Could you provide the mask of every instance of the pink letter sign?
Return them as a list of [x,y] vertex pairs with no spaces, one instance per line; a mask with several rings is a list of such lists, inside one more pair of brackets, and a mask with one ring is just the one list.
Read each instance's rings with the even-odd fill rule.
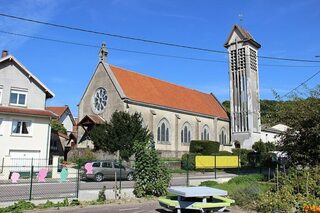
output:
[[92,167],[93,163],[86,163],[85,166],[86,174],[93,174],[93,168]]
[[38,182],[45,182],[45,179],[47,175],[48,171],[46,168],[41,168],[43,169],[40,169],[38,174],[37,177],[38,178]]

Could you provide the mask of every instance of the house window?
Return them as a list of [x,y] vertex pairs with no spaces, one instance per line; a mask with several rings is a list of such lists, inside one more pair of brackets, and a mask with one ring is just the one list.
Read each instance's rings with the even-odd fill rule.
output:
[[227,142],[227,137],[226,130],[223,128],[222,128],[219,135],[219,140],[220,144],[225,145],[229,144]]
[[26,91],[16,90],[12,89],[10,93],[10,103],[11,105],[26,106],[27,98],[27,93]]
[[191,128],[190,124],[186,122],[182,127],[181,132],[181,143],[190,143],[191,139]]
[[203,126],[201,134],[201,140],[210,140],[210,131],[208,126],[206,125],[204,126]]
[[2,86],[0,86],[0,104],[2,104],[2,98],[3,90]]
[[12,125],[12,134],[17,135],[30,135],[31,133],[31,122],[29,121],[21,121],[13,120]]
[[169,143],[169,123],[166,119],[162,119],[159,123],[158,125],[157,134],[157,139],[158,143]]

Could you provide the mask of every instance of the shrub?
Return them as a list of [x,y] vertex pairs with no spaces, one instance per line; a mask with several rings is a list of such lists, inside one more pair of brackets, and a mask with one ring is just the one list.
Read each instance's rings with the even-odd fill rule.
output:
[[262,185],[255,182],[252,183],[248,182],[245,184],[241,185],[231,192],[230,195],[236,202],[236,204],[246,209],[254,209],[256,205],[256,201],[259,197],[264,191],[265,186],[264,188]]
[[181,159],[181,168],[185,170],[195,170],[195,155],[190,154],[187,153],[183,154],[183,155]]
[[168,170],[163,164],[163,162],[161,162],[157,152],[154,148],[154,146],[152,143],[149,148],[146,143],[135,143],[134,149],[136,154],[135,171],[135,178],[134,189],[133,193],[134,193],[136,197],[157,196],[161,196],[166,194],[171,178]]
[[104,202],[106,199],[105,190],[106,192],[106,186],[102,186],[104,187],[99,191],[97,202]]
[[276,184],[266,193],[260,196],[257,204],[259,212],[289,212],[294,210],[297,212],[302,212],[304,207],[308,204],[320,204],[320,169],[317,167],[310,169],[304,169],[300,170],[292,169],[287,174],[279,173],[278,178],[278,184]]
[[218,185],[218,182],[214,181],[204,181],[200,183],[200,186],[214,187],[214,186]]
[[240,162],[242,166],[247,166],[248,164],[248,154],[252,151],[245,149],[232,149],[232,153],[235,155],[240,155]]
[[96,158],[94,153],[91,149],[87,148],[87,149],[80,150],[77,152],[75,151],[74,155],[70,157],[69,161],[70,161],[77,164],[77,165],[81,167],[82,166],[87,162],[95,159]]
[[213,141],[205,140],[192,140],[190,144],[190,153],[206,155],[211,155],[219,152],[220,144],[221,143]]
[[220,151],[217,153],[215,153],[215,155],[220,156],[230,156],[235,155],[233,153],[226,151]]
[[202,186],[206,186],[220,189],[228,191],[229,197],[230,197],[235,200],[236,204],[246,209],[253,209],[257,208],[257,200],[258,202],[260,196],[270,188],[270,184],[266,184],[258,182],[256,181],[261,179],[260,175],[246,175],[246,177],[240,176],[242,177],[233,178],[231,181],[219,184],[217,182],[213,181],[205,181],[200,184]]
[[243,183],[253,182],[262,181],[263,179],[263,175],[261,174],[253,174],[249,175],[245,175],[237,176],[229,180],[228,183],[242,184]]

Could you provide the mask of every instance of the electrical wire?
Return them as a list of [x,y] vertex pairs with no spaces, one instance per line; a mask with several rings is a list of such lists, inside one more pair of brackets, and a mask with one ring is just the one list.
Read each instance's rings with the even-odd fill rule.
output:
[[320,73],[320,70],[318,71],[311,76],[296,87],[294,88],[284,95],[279,98],[281,99],[288,96],[290,94],[300,87],[305,84],[310,80],[312,79]]
[[[183,45],[179,44],[171,43],[160,41],[152,40],[141,38],[134,37],[117,34],[115,34],[104,32],[92,30],[76,27],[53,23],[41,21],[33,19],[24,18],[24,17],[15,16],[3,13],[0,13],[0,16],[13,19],[29,22],[39,24],[45,25],[53,27],[60,28],[82,32],[95,34],[108,36],[123,39],[136,41],[155,44],[168,46],[187,49],[202,51],[211,52],[215,53],[228,54],[228,52],[227,51],[223,51],[211,49],[192,46]],[[291,58],[276,57],[270,56],[265,56],[261,55],[263,56],[257,56],[260,58],[272,60],[282,60],[287,61],[304,62],[319,63],[320,61],[316,60],[299,59]]]
[[[124,49],[118,48],[108,47],[108,49],[118,51],[131,53],[147,55],[163,57],[180,59],[198,61],[209,62],[220,63],[224,63],[226,64],[229,63],[223,60],[217,60],[200,58],[188,57],[173,55],[163,54],[151,52],[140,51]],[[100,48],[101,46],[76,42],[63,40],[54,39],[41,36],[33,36],[25,34],[9,32],[7,31],[0,30],[0,33],[16,36],[23,37],[40,40],[59,43],[73,45],[86,47],[93,48]],[[280,64],[276,65],[268,64],[259,64],[259,66],[281,67],[293,67],[291,68],[298,67],[296,68],[305,67],[320,67],[320,66],[297,65],[286,65]]]

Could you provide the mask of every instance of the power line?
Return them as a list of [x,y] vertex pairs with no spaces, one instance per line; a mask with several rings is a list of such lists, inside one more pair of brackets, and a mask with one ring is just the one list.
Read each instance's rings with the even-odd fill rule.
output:
[[[133,53],[138,54],[148,55],[155,56],[171,58],[175,58],[180,59],[197,61],[210,62],[226,63],[227,64],[228,62],[220,60],[216,60],[200,58],[188,57],[173,55],[163,54],[151,52],[138,51],[134,50],[122,49],[118,48],[108,47],[108,49],[117,51]],[[72,45],[87,47],[92,48],[100,48],[100,46],[96,45],[82,43],[70,41],[48,38],[41,36],[33,36],[25,34],[9,32],[1,30],[0,29],[0,33],[16,36],[24,37],[34,39],[53,42]],[[259,66],[281,67],[318,67],[320,66],[316,66],[296,65],[281,65],[263,64],[259,64]]]
[[306,83],[320,73],[320,70],[318,71],[311,76],[296,87],[284,95],[279,98],[281,99],[287,96],[294,91]]
[[104,35],[117,38],[130,40],[143,42],[157,44],[161,45],[170,46],[181,48],[197,50],[202,51],[219,53],[223,53],[224,54],[229,52],[204,48],[189,46],[171,43],[159,41],[151,40],[140,38],[133,37],[116,34],[114,34],[98,31],[81,28],[58,24],[41,21],[32,19],[29,19],[21,17],[0,13],[0,16],[30,22],[54,27],[61,28],[78,31],[83,32],[96,34],[100,35]]
[[[165,42],[161,41],[151,40],[147,39],[121,35],[92,30],[76,27],[59,24],[51,23],[22,17],[10,15],[8,14],[0,13],[0,16],[19,20],[39,24],[60,28],[88,33],[89,33],[108,36],[117,38],[130,40],[142,42],[155,44],[169,46],[180,48],[195,50],[209,52],[219,53],[224,54],[228,54],[228,52],[227,51],[223,51],[211,49],[192,46],[183,45],[179,44]],[[268,56],[257,56],[260,58],[274,60],[294,61],[297,62],[306,62],[319,63],[320,61],[316,60],[297,59],[291,58],[276,57]]]
[[[132,50],[109,47],[108,48],[108,49],[118,51],[133,53],[140,54],[156,56],[165,57],[182,59],[189,60],[201,61],[210,62],[215,62],[226,63],[228,62],[220,60],[204,59],[200,58],[186,57],[173,55],[163,54],[148,52]],[[74,45],[87,47],[94,48],[99,48],[102,46],[87,44],[63,40],[54,39],[37,36],[33,36],[24,34],[9,32],[0,30],[0,33],[29,38],[59,43]]]

